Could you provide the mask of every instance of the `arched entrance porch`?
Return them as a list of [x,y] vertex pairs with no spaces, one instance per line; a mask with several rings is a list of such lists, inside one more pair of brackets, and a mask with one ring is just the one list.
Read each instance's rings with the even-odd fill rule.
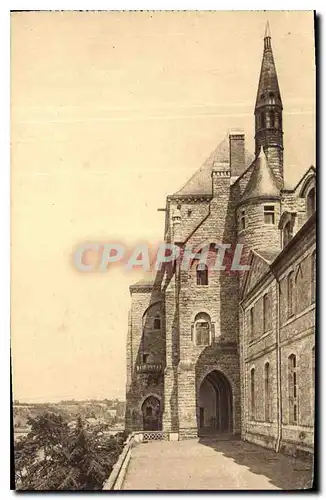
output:
[[231,386],[225,375],[221,371],[214,370],[205,377],[200,386],[197,401],[197,423],[199,436],[232,432],[233,427],[232,392]]
[[143,426],[143,430],[153,431],[158,430],[162,430],[162,424],[161,407],[160,400],[156,397],[152,395],[145,399],[142,405]]

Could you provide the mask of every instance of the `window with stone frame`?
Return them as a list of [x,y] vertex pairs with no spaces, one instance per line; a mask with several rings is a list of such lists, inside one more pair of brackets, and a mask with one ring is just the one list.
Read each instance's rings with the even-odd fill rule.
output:
[[203,312],[196,315],[194,322],[192,326],[192,335],[193,341],[196,346],[206,346],[211,345],[215,332],[215,325],[211,321],[210,316],[206,313]]
[[295,354],[291,354],[288,358],[288,400],[289,420],[289,424],[296,425],[298,422],[298,401],[297,366],[297,362]]
[[311,303],[313,303],[315,302],[316,294],[316,251],[314,251],[311,256]]
[[203,286],[208,285],[208,268],[205,264],[201,263],[199,263],[196,268],[196,278],[197,286]]
[[299,265],[296,271],[295,278],[295,288],[294,286],[295,294],[295,298],[294,309],[295,313],[299,313],[300,312],[305,308],[307,304],[305,304],[305,296],[304,292],[305,286],[305,282],[301,265]]
[[160,314],[156,314],[154,318],[154,322],[153,326],[155,330],[160,330],[161,328],[161,319]]
[[280,298],[279,296],[280,304],[280,322],[282,326],[288,318],[287,311],[287,278],[282,278],[280,281]]
[[248,314],[248,337],[249,341],[253,340],[255,331],[254,330],[255,325],[254,324],[254,306],[253,306],[249,309]]
[[265,417],[265,421],[270,423],[271,419],[271,400],[270,379],[270,364],[266,361],[264,368],[264,391]]
[[289,318],[295,314],[295,303],[294,282],[295,278],[293,270],[288,274],[287,281],[287,302],[288,318]]
[[274,225],[275,223],[275,207],[272,205],[265,205],[264,208],[264,223],[270,225]]
[[149,354],[150,353],[143,353],[142,356],[142,363],[145,364],[148,362]]
[[256,416],[255,407],[255,368],[252,368],[250,372],[250,418],[251,420],[255,420],[255,414]]
[[271,297],[270,292],[264,294],[263,299],[263,331],[266,332],[270,330],[272,326],[271,321],[271,312],[272,314],[271,307]]

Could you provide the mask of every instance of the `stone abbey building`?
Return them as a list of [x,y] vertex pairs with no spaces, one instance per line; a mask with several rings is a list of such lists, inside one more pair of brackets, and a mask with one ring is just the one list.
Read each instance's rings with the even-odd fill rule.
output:
[[[127,341],[127,389],[126,428],[135,431],[160,431],[172,440],[223,433],[240,435],[244,439],[287,453],[312,452],[314,439],[315,310],[316,268],[315,235],[316,171],[311,165],[297,185],[290,188],[284,185],[282,100],[272,51],[270,31],[267,24],[256,102],[254,110],[255,150],[253,155],[245,149],[245,136],[241,130],[231,131],[202,166],[179,191],[166,198],[164,240],[183,248],[188,244],[198,247],[209,244],[210,255],[218,252],[218,244],[230,244],[231,248],[226,250],[225,269],[219,270],[200,264],[197,258],[193,258],[191,268],[184,270],[178,261],[130,286],[131,304]],[[243,245],[242,261],[250,267],[245,271],[232,271],[227,256],[238,242]]]

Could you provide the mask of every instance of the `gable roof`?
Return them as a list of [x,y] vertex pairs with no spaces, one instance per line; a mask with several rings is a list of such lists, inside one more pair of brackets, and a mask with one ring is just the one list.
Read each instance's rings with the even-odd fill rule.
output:
[[[179,191],[175,192],[173,196],[181,195],[199,195],[212,196],[212,183],[211,174],[214,163],[224,163],[229,165],[230,156],[229,145],[229,139],[227,135],[211,154],[204,163],[192,176]],[[249,151],[245,150],[245,169],[252,163],[254,156]]]
[[276,258],[279,252],[272,252],[264,251],[250,250],[249,256],[248,263],[250,267],[248,271],[246,271],[243,281],[240,288],[240,300],[243,300],[256,286],[264,277],[268,275],[272,261]]
[[300,185],[300,184],[304,185],[307,180],[315,176],[316,176],[316,169],[312,164],[306,171],[299,179],[295,185],[286,184],[282,191],[289,192],[295,192]]

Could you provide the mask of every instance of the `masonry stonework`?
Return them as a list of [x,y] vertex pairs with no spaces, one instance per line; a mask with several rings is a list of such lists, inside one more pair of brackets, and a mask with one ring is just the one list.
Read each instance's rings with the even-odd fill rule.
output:
[[[165,243],[176,245],[183,256],[187,246],[195,249],[186,268],[180,258],[173,264],[167,264],[159,271],[149,271],[142,280],[130,286],[131,302],[127,340],[127,396],[126,427],[131,430],[150,430],[176,436],[180,439],[219,434],[239,434],[242,438],[286,453],[311,453],[313,449],[314,409],[315,283],[315,169],[311,166],[295,187],[284,186],[282,101],[271,44],[271,38],[268,32],[264,39],[263,56],[255,109],[255,155],[246,150],[244,132],[238,129],[232,130],[213,152],[204,164],[179,191],[166,197]],[[242,263],[248,264],[249,270],[238,272],[230,266],[238,243],[243,245]],[[222,269],[212,265],[219,256],[219,244],[228,244]],[[200,265],[200,247],[210,248],[205,268]]]

